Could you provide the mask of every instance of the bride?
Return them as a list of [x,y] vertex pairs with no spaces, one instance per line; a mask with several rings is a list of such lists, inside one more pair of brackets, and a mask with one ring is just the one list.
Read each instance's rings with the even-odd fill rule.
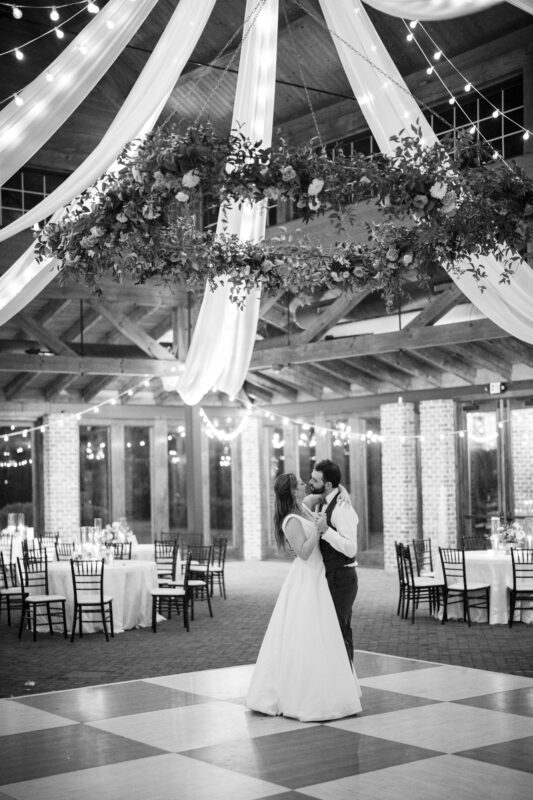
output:
[[356,675],[348,659],[332,599],[325,576],[325,571],[319,547],[320,535],[314,520],[316,516],[304,505],[305,485],[295,474],[287,473],[277,477],[274,486],[276,500],[274,517],[276,538],[281,549],[289,550],[295,557],[283,584],[262,643],[246,700],[248,708],[270,715],[282,715],[304,721],[321,721],[341,718],[361,712],[360,690]]

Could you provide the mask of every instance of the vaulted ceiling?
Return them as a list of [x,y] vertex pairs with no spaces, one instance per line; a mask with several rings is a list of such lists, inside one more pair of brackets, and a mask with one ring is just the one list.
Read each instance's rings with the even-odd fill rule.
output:
[[[380,298],[367,292],[347,296],[319,295],[305,303],[290,295],[263,298],[257,343],[244,391],[260,402],[286,402],[418,392],[460,392],[491,380],[511,381],[526,392],[533,377],[533,349],[511,337],[475,312],[441,269],[435,269],[433,293],[429,298],[413,285],[410,300],[388,317]],[[202,294],[177,288],[104,285],[103,297],[97,298],[79,285],[60,286],[56,280],[18,315],[0,328],[0,387],[5,401],[28,399],[92,404],[135,383],[145,376],[156,376],[145,391],[136,394],[136,401],[178,405],[178,395],[165,392],[160,378],[170,372],[173,352],[183,358]],[[353,96],[316,0],[281,0],[275,116],[275,126],[295,143],[314,135],[313,113],[325,141],[339,140],[365,128],[364,118]],[[96,145],[132,86],[176,5],[175,0],[159,0],[149,18],[112,68],[74,114],[32,160],[30,167],[59,172],[71,172]],[[229,130],[238,62],[235,46],[244,14],[245,0],[218,0],[207,28],[160,118],[173,114],[178,122],[209,118],[220,131]],[[520,60],[533,34],[533,17],[504,2],[484,12],[452,21],[425,25],[444,53],[481,85],[487,85],[522,69]],[[370,17],[421,105],[442,100],[442,87],[428,79],[421,53],[407,43],[404,22],[367,8]],[[7,56],[1,57],[0,98],[23,88],[58,54],[58,41],[48,35],[29,49],[23,63]],[[0,6],[0,53],[22,43],[51,27],[44,13],[27,9],[22,20],[15,20],[6,6]],[[0,246],[0,271],[4,272],[29,243],[30,235],[25,233]],[[66,27],[66,44],[87,21],[82,15]],[[450,67],[442,67],[453,91],[459,79]],[[319,226],[316,235],[333,235]]]

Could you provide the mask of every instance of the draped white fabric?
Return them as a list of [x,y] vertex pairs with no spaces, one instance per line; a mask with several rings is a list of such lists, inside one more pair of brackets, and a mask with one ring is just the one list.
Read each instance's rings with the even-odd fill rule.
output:
[[[176,387],[185,403],[193,406],[213,387],[232,396],[236,394],[242,386],[252,355],[259,311],[259,292],[247,296],[244,310],[240,310],[229,298],[229,286],[220,285],[213,293],[207,286],[183,371]],[[254,21],[249,17],[258,6],[257,0],[247,0],[245,19],[250,20],[244,30],[232,124],[232,129],[239,129],[253,140],[261,140],[265,146],[270,146],[272,133],[276,64],[278,16],[278,0],[266,0]],[[256,241],[264,236],[266,221],[266,206],[262,203],[227,209],[228,227],[223,224],[221,209],[216,233],[236,234],[244,241]]]
[[[27,162],[58,129],[81,103],[114,62],[156,4],[157,0],[139,0],[133,5],[130,0],[111,0],[84,28],[47,69],[19,93],[25,104],[18,106],[13,99],[0,113],[0,147],[2,154],[0,169],[0,186],[4,183]],[[54,76],[50,82],[47,76]]]
[[[60,214],[61,207],[98,178],[111,165],[126,143],[153,126],[193,50],[212,10],[216,0],[181,0],[138,79],[110,127],[95,149],[80,166],[58,189],[45,199],[45,217],[55,212]],[[34,261],[33,247],[29,247],[0,280],[0,325],[4,323],[34,298],[56,276],[60,263],[55,259],[49,259],[41,263]]]
[[[353,91],[381,150],[387,153],[391,148],[390,137],[398,134],[412,123],[421,126],[423,140],[428,146],[438,141],[412,95],[401,89],[405,84],[367,15],[360,0],[338,0],[334,3],[320,0],[321,7]],[[521,261],[514,273],[510,285],[502,285],[498,280],[503,266],[494,256],[472,259],[475,266],[481,266],[488,275],[481,286],[469,273],[451,276],[460,289],[479,310],[507,332],[529,343],[533,343],[533,316],[531,312],[533,301],[533,272],[526,262]],[[393,79],[394,83],[360,57],[359,52]],[[468,263],[459,263],[459,267],[468,268]]]
[[[501,0],[365,0],[365,4],[387,14],[411,20],[444,20],[466,15],[481,11],[501,3]],[[509,3],[533,14],[533,0],[508,0]]]

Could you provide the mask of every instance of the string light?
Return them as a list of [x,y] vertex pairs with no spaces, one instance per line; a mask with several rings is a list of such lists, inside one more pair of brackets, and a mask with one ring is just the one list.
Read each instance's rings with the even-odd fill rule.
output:
[[18,20],[22,18],[23,14],[22,10],[17,6],[13,6],[12,9],[12,14],[14,18]]
[[60,18],[60,16],[55,6],[53,6],[49,16],[52,21],[57,22]]
[[18,48],[16,48],[14,52],[15,56],[15,57],[18,61],[22,61],[24,58],[25,57],[21,50]]

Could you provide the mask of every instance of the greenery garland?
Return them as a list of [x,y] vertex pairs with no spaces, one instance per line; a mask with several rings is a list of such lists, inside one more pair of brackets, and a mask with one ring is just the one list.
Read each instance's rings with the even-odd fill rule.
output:
[[[181,133],[175,128],[158,128],[140,141],[130,143],[119,158],[119,171],[107,174],[70,204],[59,222],[50,222],[36,233],[35,252],[39,260],[52,256],[62,261],[61,280],[72,277],[100,292],[98,283],[105,274],[120,282],[127,276],[139,285],[152,278],[193,287],[228,281],[233,299],[240,304],[246,291],[310,293],[319,288],[356,291],[365,288],[380,290],[390,308],[411,281],[427,284],[430,266],[437,262],[451,272],[460,270],[456,262],[463,261],[481,282],[484,270],[472,266],[471,257],[494,253],[502,264],[501,281],[510,281],[515,259],[525,254],[533,236],[533,181],[515,165],[493,160],[491,153],[466,135],[424,148],[414,127],[411,136],[396,140],[392,156],[345,155],[339,147],[329,154],[312,143],[290,148],[283,139],[275,148],[266,148],[235,131],[226,139],[217,137],[210,125],[196,125]],[[327,212],[342,236],[357,214],[357,202],[373,200],[384,220],[368,226],[368,242],[341,241],[328,250],[304,240],[282,238],[252,244],[223,233],[218,235],[200,229],[197,221],[207,204],[228,208],[237,203],[290,200],[306,222]]]

